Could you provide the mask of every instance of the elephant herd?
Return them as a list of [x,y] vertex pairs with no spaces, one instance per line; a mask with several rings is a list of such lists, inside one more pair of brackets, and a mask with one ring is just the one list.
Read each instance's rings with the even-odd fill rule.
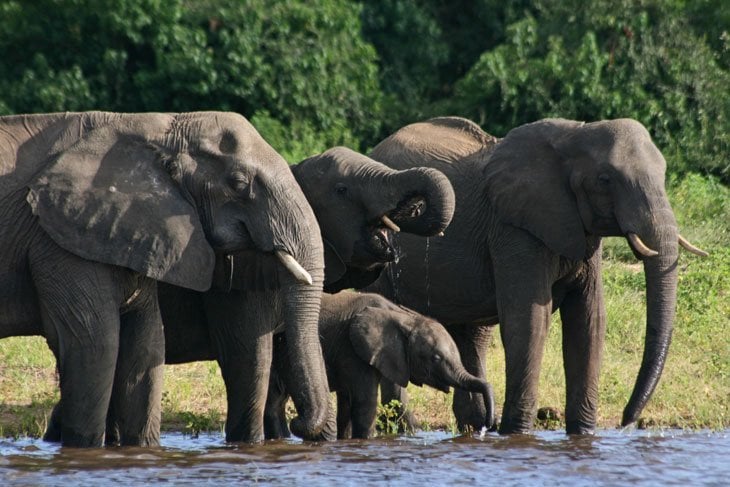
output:
[[[294,434],[307,440],[372,436],[380,386],[381,400],[399,399],[408,412],[407,384],[428,385],[445,392],[454,387],[453,411],[461,430],[498,427],[500,434],[529,432],[536,414],[540,364],[551,313],[561,311],[566,387],[566,431],[571,434],[593,433],[596,422],[598,382],[606,321],[601,280],[601,237],[622,235],[645,268],[647,313],[643,360],[621,424],[634,423],[657,385],[669,350],[676,299],[678,246],[704,254],[680,235],[664,189],[666,163],[641,123],[625,119],[586,123],[552,118],[517,127],[498,140],[467,119],[443,117],[405,126],[377,145],[368,157],[339,146],[290,167],[242,115],[224,112],[119,114],[100,112],[0,116],[0,336],[43,335],[57,362],[61,398],[52,413],[45,439],[69,446],[159,445],[163,364],[217,360],[227,392],[226,441],[253,442]],[[496,324],[506,353],[506,391],[499,422],[484,367],[487,346]],[[288,422],[283,407],[290,397],[299,415]],[[330,402],[330,390],[337,393],[336,414]]]

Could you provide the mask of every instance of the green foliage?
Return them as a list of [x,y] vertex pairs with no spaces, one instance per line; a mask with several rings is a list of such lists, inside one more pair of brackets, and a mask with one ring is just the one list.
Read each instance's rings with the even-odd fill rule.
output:
[[121,111],[180,111],[214,109],[237,111],[249,117],[264,111],[287,128],[295,127],[302,133],[313,130],[324,143],[332,145],[343,141],[340,132],[346,127],[359,138],[371,138],[380,130],[380,98],[374,49],[354,34],[360,30],[359,9],[347,0],[288,1],[268,2],[261,0],[209,0],[202,2],[147,0],[75,0],[63,2],[40,0],[33,2],[6,1],[0,8],[0,107],[3,113],[98,109]]
[[357,150],[358,142],[356,138],[348,128],[339,124],[335,127],[325,131],[317,131],[309,122],[293,122],[289,127],[272,117],[267,111],[263,110],[255,114],[250,121],[269,144],[273,147],[291,164],[295,164],[311,156],[322,152],[335,145],[342,145]]
[[387,404],[378,404],[376,420],[376,430],[383,435],[396,435],[407,428],[407,426],[404,421],[402,411],[403,410],[401,401],[396,400],[392,400]]
[[546,117],[559,117],[586,120],[626,117],[635,118],[647,126],[668,160],[672,172],[698,171],[715,173],[726,181],[730,180],[730,162],[727,158],[730,140],[730,99],[727,95],[730,76],[718,63],[716,54],[692,30],[682,16],[657,1],[606,0],[588,3],[573,0],[565,2],[534,2],[536,13],[507,26],[507,41],[484,53],[464,78],[457,83],[454,97],[449,105],[456,113],[473,119],[500,136],[516,125]]

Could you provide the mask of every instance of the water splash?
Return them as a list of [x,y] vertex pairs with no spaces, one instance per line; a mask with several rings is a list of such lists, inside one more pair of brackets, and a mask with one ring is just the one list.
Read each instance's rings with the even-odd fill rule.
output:
[[394,252],[394,260],[386,266],[387,275],[391,285],[392,291],[392,301],[398,305],[400,302],[398,287],[398,282],[400,278],[401,270],[398,265],[401,255],[401,250],[397,236],[393,236],[392,244]]

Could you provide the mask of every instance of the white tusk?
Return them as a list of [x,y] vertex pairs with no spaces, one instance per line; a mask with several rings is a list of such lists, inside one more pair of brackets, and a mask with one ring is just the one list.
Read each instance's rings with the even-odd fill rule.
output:
[[400,227],[393,222],[387,215],[383,215],[381,218],[382,223],[388,228],[395,232],[400,232]]
[[286,252],[281,250],[276,250],[275,254],[281,262],[297,280],[311,285],[313,282],[311,275],[299,264],[293,256]]
[[685,238],[679,233],[678,240],[679,244],[689,252],[702,257],[706,257],[710,255],[707,252],[700,249],[692,244]]
[[652,257],[658,255],[658,252],[646,246],[637,234],[633,233],[628,233],[627,237],[632,246],[637,252],[645,257]]
[[436,235],[439,237],[444,237],[445,235],[443,231],[440,232]]

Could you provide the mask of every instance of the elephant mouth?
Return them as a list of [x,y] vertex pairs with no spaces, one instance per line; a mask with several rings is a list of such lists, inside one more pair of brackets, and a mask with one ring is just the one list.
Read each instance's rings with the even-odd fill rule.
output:
[[366,230],[367,236],[367,250],[377,262],[384,263],[394,261],[396,257],[396,251],[393,242],[393,231],[386,227],[379,225],[369,225]]

